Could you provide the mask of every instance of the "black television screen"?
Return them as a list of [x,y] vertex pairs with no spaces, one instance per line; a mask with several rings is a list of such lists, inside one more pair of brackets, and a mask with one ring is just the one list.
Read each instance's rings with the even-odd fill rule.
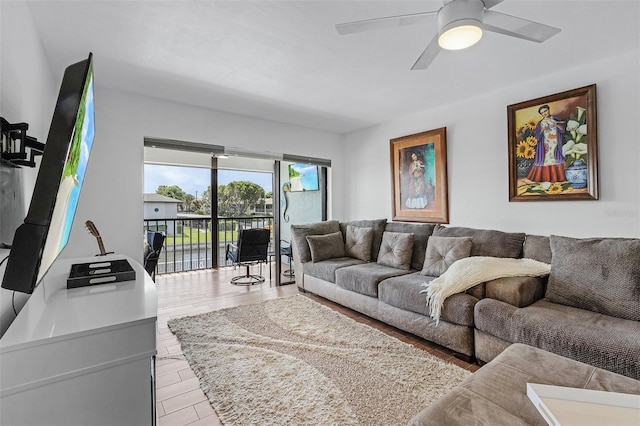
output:
[[93,75],[92,54],[87,59],[69,66],[65,70],[29,208],[28,212],[23,224],[19,226],[15,233],[2,283],[2,288],[30,294],[66,245],[68,241],[95,133],[94,118]]
[[318,167],[314,165],[297,163],[288,165],[290,188],[291,192],[306,191],[315,191],[319,190]]

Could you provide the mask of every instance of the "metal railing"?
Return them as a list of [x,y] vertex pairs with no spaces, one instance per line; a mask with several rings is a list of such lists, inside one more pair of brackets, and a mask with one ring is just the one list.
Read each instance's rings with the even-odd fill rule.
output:
[[227,244],[237,244],[239,229],[262,228],[273,229],[273,216],[251,216],[249,217],[219,217],[217,221],[218,229],[218,238],[213,238],[210,218],[182,218],[144,219],[144,236],[147,231],[159,231],[165,233],[165,238],[155,274],[160,274],[213,268],[213,256],[217,256],[217,265],[226,266],[225,252]]

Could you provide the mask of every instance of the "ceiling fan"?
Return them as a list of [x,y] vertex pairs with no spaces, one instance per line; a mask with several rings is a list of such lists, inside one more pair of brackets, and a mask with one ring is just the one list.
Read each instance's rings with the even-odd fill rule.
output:
[[335,29],[342,35],[386,28],[417,24],[430,23],[437,19],[438,31],[419,57],[411,69],[416,70],[426,69],[433,61],[441,49],[456,50],[467,48],[479,41],[482,36],[483,30],[489,31],[540,43],[545,41],[561,31],[561,29],[517,17],[489,10],[504,0],[444,0],[444,5],[437,11],[387,17],[337,24]]

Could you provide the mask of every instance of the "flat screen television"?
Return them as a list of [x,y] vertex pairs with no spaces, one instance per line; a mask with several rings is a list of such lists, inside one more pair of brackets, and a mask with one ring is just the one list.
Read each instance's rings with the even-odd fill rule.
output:
[[319,189],[318,166],[307,164],[296,163],[288,165],[288,172],[291,192],[310,191],[318,191]]
[[66,245],[68,241],[95,133],[92,53],[87,59],[68,66],[65,71],[54,111],[27,216],[15,232],[1,288],[31,294],[44,275]]

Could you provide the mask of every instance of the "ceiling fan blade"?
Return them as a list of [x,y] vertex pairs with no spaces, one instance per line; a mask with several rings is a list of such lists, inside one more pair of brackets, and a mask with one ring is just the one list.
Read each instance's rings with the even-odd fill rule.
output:
[[502,2],[504,0],[482,0],[486,9],[489,9]]
[[561,31],[559,28],[554,27],[505,14],[493,11],[485,10],[483,17],[483,29],[494,32],[519,38],[540,43],[545,41]]
[[438,43],[438,35],[436,34],[426,47],[415,63],[410,70],[423,70],[427,68],[433,61],[440,51],[441,49]]
[[395,16],[380,18],[337,24],[335,29],[342,35],[367,31],[403,26],[434,22],[438,12],[422,12],[413,14]]

